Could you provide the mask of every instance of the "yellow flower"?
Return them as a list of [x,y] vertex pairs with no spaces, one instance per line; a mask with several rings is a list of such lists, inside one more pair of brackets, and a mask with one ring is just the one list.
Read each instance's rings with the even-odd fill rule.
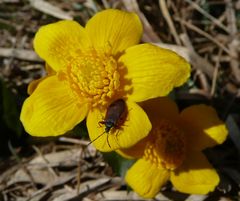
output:
[[[190,72],[190,66],[184,59],[173,52],[150,44],[141,44],[137,45],[142,35],[142,26],[140,20],[136,14],[113,9],[109,9],[98,13],[87,22],[85,28],[74,21],[66,20],[44,26],[37,32],[34,41],[34,47],[39,56],[44,59],[54,72],[43,79],[38,81],[29,88],[30,95],[25,101],[23,105],[20,118],[26,131],[34,136],[57,136],[65,133],[73,128],[87,116],[87,125],[90,137],[96,147],[102,151],[109,151],[121,148],[126,148],[133,145],[148,134],[151,128],[151,124],[146,114],[136,103],[142,101],[152,98],[166,95],[175,87],[182,85],[188,79]],[[100,126],[99,122],[103,121],[108,107],[112,103],[118,99],[125,99],[128,114],[124,123],[120,128],[111,129],[109,133],[104,133],[104,126]],[[102,134],[96,141],[93,140]]]
[[216,112],[212,107],[204,105],[199,105],[191,106],[183,110],[180,114],[175,103],[166,97],[145,101],[143,107],[150,119],[153,127],[149,135],[134,146],[128,149],[118,150],[118,153],[126,157],[136,157],[140,159],[127,171],[125,179],[128,184],[141,196],[147,198],[152,198],[158,193],[163,185],[169,180],[178,191],[191,194],[205,194],[214,190],[219,181],[219,176],[215,170],[201,151],[206,148],[211,147],[224,142],[227,136],[228,132],[225,125],[218,117]]

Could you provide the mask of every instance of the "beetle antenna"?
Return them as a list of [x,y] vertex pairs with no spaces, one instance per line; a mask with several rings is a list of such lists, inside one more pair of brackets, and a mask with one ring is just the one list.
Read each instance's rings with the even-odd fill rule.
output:
[[[96,137],[95,139],[88,143],[87,146],[88,146],[101,137],[103,134],[106,133],[105,131],[102,134]],[[107,141],[108,141],[108,138],[107,138]],[[108,137],[108,136],[107,137]]]

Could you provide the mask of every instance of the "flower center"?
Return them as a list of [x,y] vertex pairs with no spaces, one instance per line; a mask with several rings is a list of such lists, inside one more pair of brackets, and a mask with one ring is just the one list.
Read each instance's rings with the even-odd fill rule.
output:
[[159,167],[161,167],[172,170],[175,169],[181,165],[185,157],[185,146],[186,148],[185,142],[184,133],[174,125],[170,122],[166,120],[162,120],[156,127],[154,127],[152,131],[154,136],[152,141],[146,146],[144,154],[144,159],[149,160],[153,163],[154,163]]
[[118,67],[117,62],[112,55],[102,52],[104,51],[99,51],[92,49],[92,50],[82,53],[76,58],[70,62],[64,75],[75,95],[79,96],[81,101],[83,99],[90,103],[94,107],[98,105],[102,105],[103,106],[109,103],[110,99],[112,99],[120,85],[120,75],[118,71]]

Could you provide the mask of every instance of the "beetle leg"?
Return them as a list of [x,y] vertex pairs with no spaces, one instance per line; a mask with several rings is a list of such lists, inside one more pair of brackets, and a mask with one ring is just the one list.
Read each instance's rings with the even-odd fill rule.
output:
[[104,125],[105,123],[104,119],[103,121],[100,121],[98,122],[99,128],[102,127],[103,123]]
[[107,133],[107,142],[109,147],[111,148],[108,137],[109,137],[109,133]]

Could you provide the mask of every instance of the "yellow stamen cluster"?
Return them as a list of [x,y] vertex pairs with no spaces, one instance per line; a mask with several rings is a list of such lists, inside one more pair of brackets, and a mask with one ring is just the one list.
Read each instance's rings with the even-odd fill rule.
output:
[[146,160],[150,160],[151,162],[155,164],[159,167],[161,167],[172,170],[175,169],[181,165],[185,157],[185,146],[186,148],[185,142],[184,133],[174,125],[166,120],[163,120],[159,122],[158,126],[157,126],[152,130],[154,138],[145,148],[144,157]]
[[84,53],[82,53],[76,58],[70,62],[68,66],[64,76],[68,82],[75,95],[79,96],[80,100],[84,100],[91,104],[93,108],[98,105],[102,105],[102,106],[106,105],[109,101],[115,94],[120,85],[120,75],[118,71],[118,67],[117,62],[114,57],[109,54],[99,51],[91,50]]
[[156,149],[153,143],[152,142],[148,142],[145,148],[143,157],[144,159],[149,161],[153,164],[155,164],[158,168],[162,168],[163,167],[162,165],[162,161],[157,152],[156,153]]

